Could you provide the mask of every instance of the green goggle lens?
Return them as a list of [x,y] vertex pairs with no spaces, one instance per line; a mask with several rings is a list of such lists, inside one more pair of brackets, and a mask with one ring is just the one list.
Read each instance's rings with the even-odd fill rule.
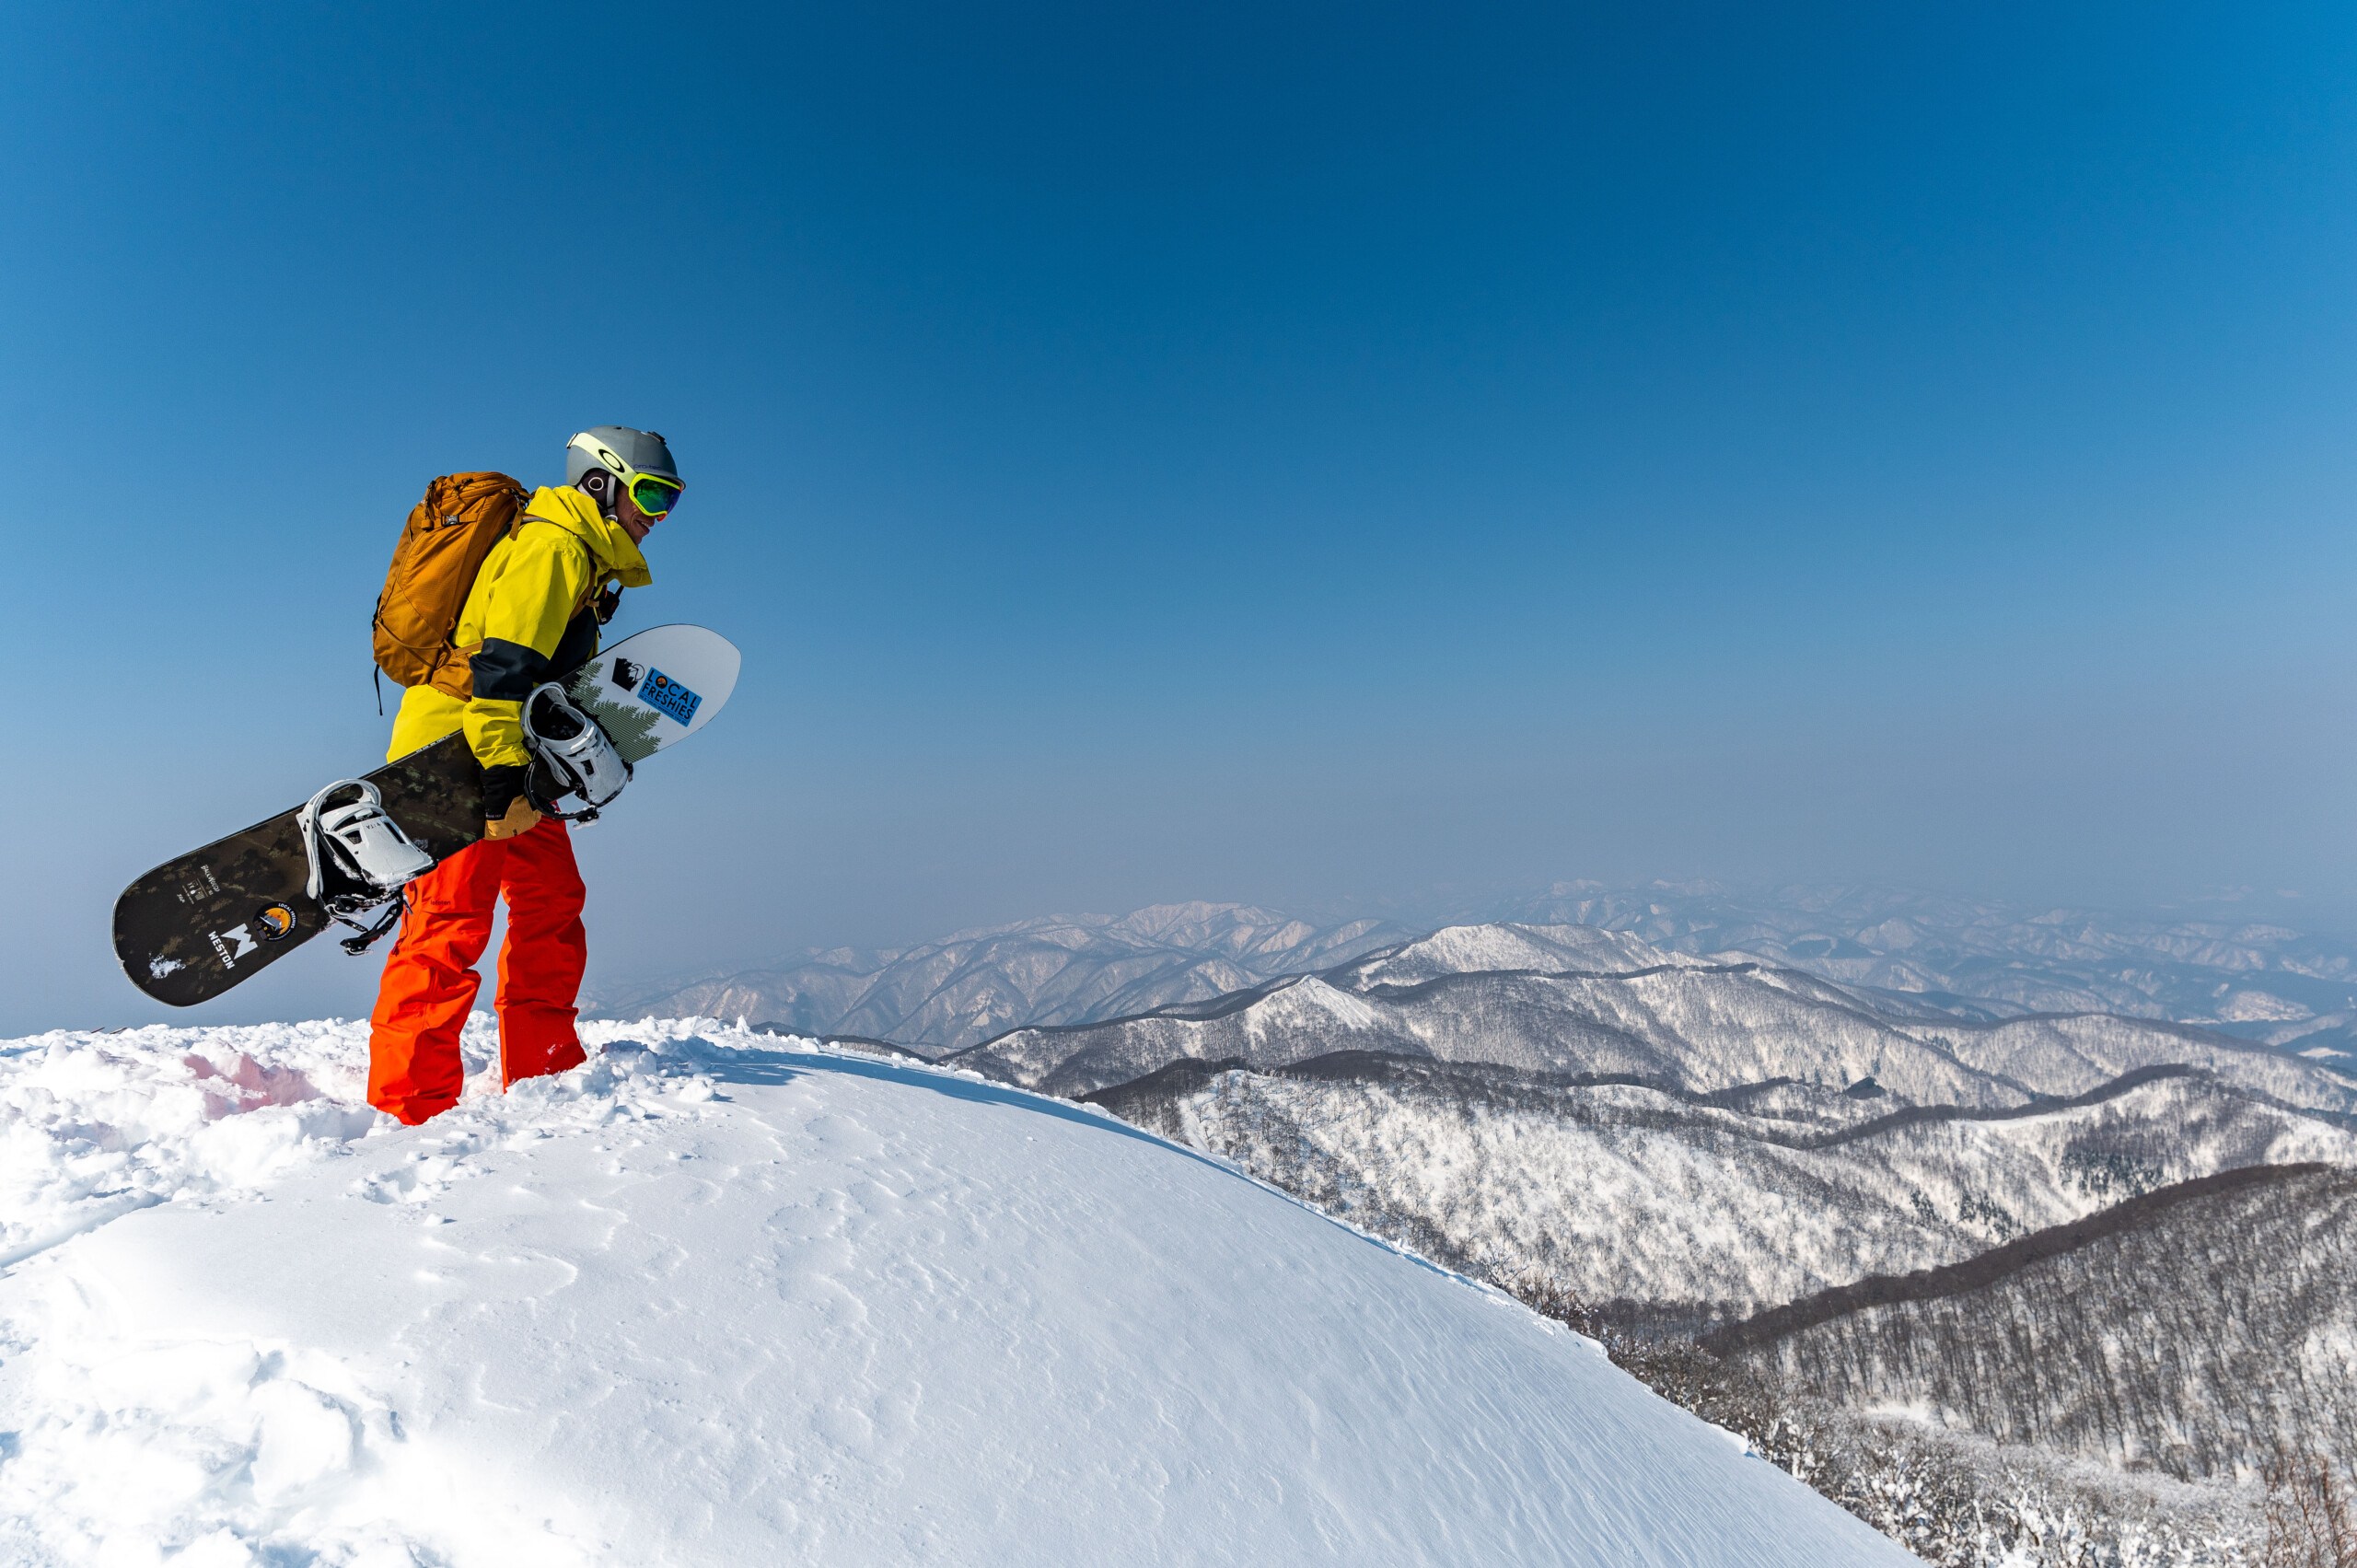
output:
[[646,475],[640,475],[631,482],[629,493],[633,503],[643,514],[650,517],[661,518],[675,505],[682,489],[676,483]]

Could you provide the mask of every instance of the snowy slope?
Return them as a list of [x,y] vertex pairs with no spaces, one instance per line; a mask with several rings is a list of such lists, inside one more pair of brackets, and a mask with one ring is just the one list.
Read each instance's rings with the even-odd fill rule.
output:
[[1910,1562],[1896,1547],[1614,1370],[1589,1343],[1495,1295],[1363,1237],[1220,1166],[1086,1110],[961,1076],[821,1053],[707,1027],[602,1026],[604,1054],[586,1068],[401,1131],[354,1108],[361,1034],[352,1026],[57,1035],[0,1045],[0,1209],[17,1229],[0,1281],[0,1560],[222,1565],[830,1562],[1823,1564]]

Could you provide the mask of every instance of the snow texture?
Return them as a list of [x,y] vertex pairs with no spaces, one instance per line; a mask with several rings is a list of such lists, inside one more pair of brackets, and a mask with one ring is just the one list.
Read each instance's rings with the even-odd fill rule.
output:
[[1343,1227],[1221,1165],[1093,1112],[963,1075],[835,1053],[703,1023],[598,1026],[590,1065],[501,1097],[480,1076],[487,1031],[470,1031],[474,1092],[446,1118],[404,1130],[356,1104],[364,1031],[349,1024],[52,1035],[0,1045],[0,1200],[9,1262],[0,1276],[0,1561],[27,1563],[411,1565],[747,1562],[1837,1564],[1910,1562],[1894,1545],[1612,1368],[1592,1343],[1492,1293]]

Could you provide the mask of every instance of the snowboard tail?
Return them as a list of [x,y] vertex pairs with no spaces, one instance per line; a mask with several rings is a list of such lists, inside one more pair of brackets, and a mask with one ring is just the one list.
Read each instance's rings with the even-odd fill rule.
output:
[[[113,946],[128,977],[143,993],[171,1006],[189,1006],[222,994],[334,925],[334,917],[305,890],[310,864],[296,809],[291,809],[157,866],[126,887],[113,908]],[[698,627],[668,626],[645,631],[600,652],[567,676],[563,684],[576,706],[600,722],[622,756],[633,765],[701,728],[728,699],[738,669],[738,651],[717,634]],[[384,809],[436,864],[481,839],[481,770],[460,734],[454,734],[364,775],[381,794]]]
[[[142,991],[169,1005],[188,1006],[220,994],[326,930],[334,921],[319,902],[306,895],[308,860],[295,810],[289,810],[168,862],[134,881],[118,899],[114,912],[114,945],[128,975]],[[380,790],[386,810],[436,863],[480,839],[480,770],[461,736],[453,735],[365,776]]]

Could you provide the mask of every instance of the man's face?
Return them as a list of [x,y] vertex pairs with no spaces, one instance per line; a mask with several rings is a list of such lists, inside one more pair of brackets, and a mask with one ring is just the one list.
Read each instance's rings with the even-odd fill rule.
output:
[[638,506],[625,489],[619,496],[616,510],[616,518],[620,525],[629,535],[634,543],[642,542],[658,519],[647,517]]

